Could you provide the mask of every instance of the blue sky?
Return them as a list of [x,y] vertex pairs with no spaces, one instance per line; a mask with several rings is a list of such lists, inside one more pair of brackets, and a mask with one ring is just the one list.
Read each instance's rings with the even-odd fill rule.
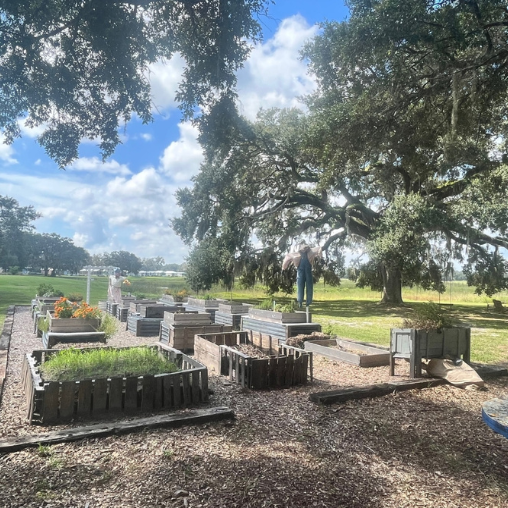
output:
[[[53,233],[72,238],[75,244],[83,247],[93,254],[125,249],[141,258],[161,256],[169,263],[182,263],[187,253],[187,248],[169,227],[169,219],[180,214],[174,196],[175,189],[192,185],[190,178],[198,173],[202,155],[194,129],[190,124],[181,122],[181,116],[173,97],[181,76],[182,62],[176,55],[171,61],[154,65],[150,70],[155,122],[144,126],[136,118],[121,128],[122,144],[106,162],[102,163],[95,141],[83,140],[79,159],[63,172],[36,143],[37,129],[28,129],[21,125],[23,136],[10,146],[0,143],[0,194],[16,198],[22,206],[33,205],[43,216],[34,223],[39,233]],[[269,9],[269,18],[262,18],[264,41],[253,48],[250,58],[238,75],[239,106],[242,113],[253,120],[259,108],[299,106],[298,97],[312,91],[315,85],[299,55],[302,45],[318,32],[317,23],[325,19],[342,21],[348,15],[343,1],[323,0],[306,1],[280,0]]]

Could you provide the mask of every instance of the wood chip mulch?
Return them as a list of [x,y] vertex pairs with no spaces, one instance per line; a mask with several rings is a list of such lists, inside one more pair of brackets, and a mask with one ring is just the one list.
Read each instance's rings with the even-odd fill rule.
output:
[[[149,507],[237,508],[262,507],[382,507],[483,508],[508,507],[508,441],[490,430],[480,419],[483,401],[508,395],[508,378],[486,381],[486,390],[463,390],[447,385],[324,407],[310,402],[308,393],[347,386],[403,379],[408,373],[407,363],[399,362],[393,379],[388,376],[388,367],[362,368],[315,357],[314,363],[315,383],[285,390],[257,391],[243,390],[221,377],[210,376],[210,406],[227,406],[234,410],[237,420],[175,429],[164,429],[31,449],[0,456],[0,507],[144,508]],[[0,410],[0,433],[2,437],[43,433],[65,427],[28,426],[25,419],[25,402],[20,381],[21,359],[26,352],[42,348],[41,341],[35,337],[28,307],[16,307],[4,392]],[[156,343],[157,337],[138,338],[122,329],[108,344],[113,345]]]

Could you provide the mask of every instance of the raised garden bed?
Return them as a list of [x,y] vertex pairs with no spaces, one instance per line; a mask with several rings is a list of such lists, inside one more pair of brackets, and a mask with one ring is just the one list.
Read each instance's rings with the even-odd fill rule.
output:
[[421,377],[421,363],[422,359],[442,358],[457,359],[462,358],[466,363],[470,363],[471,339],[471,332],[470,328],[444,328],[440,331],[434,330],[429,331],[412,329],[391,329],[390,354],[390,375],[394,375],[395,359],[401,358],[410,360],[410,377],[413,378]]
[[[194,338],[196,334],[232,332],[232,327],[230,326],[217,324],[189,323],[174,324],[169,323],[165,320],[160,323],[160,328],[159,339],[160,343],[166,344],[177,349],[187,352],[192,352],[194,349]],[[200,316],[200,314],[195,315]]]
[[[311,334],[313,332],[321,332],[321,325],[317,323],[307,323],[303,322],[291,323],[285,323],[251,318],[250,312],[249,315],[243,315],[241,319],[241,330],[247,331],[245,330],[251,331],[260,335],[268,335],[282,340],[302,334],[307,335]],[[263,311],[267,313],[271,311]]]
[[[251,308],[249,308],[248,313],[249,317],[258,320],[267,321],[277,323],[307,323],[307,317],[305,312],[278,312],[274,311]],[[312,321],[312,317],[309,313],[309,320]]]
[[241,330],[241,322],[242,316],[246,315],[249,311],[251,305],[247,305],[242,303],[220,303],[218,309],[214,317],[215,323],[219,324],[223,324],[232,326],[236,330]]
[[54,332],[42,332],[42,341],[43,347],[48,349],[52,348],[55,344],[60,343],[72,344],[76,343],[99,342],[106,343],[105,332],[93,331],[95,332],[66,332],[62,333]]
[[180,305],[174,305],[151,303],[153,304],[143,304],[139,305],[138,310],[140,316],[148,318],[164,318],[164,313],[167,312],[175,313],[183,310],[183,307]]
[[136,336],[158,336],[160,331],[160,324],[163,318],[145,318],[138,316],[132,315],[127,317],[127,330],[132,333]]
[[[256,345],[251,340],[251,336],[248,332],[236,331],[237,332],[196,334],[194,341],[194,354],[197,360],[206,365],[209,369],[229,378],[233,382],[250,389],[264,389],[278,387],[287,387],[300,384],[306,384],[308,369],[312,380],[312,353],[274,341],[267,352],[265,348],[259,352],[269,353],[269,357],[263,354],[254,357],[252,353],[247,354],[238,349],[238,345],[246,344],[250,345],[249,351],[255,350]],[[262,347],[267,345],[262,343],[257,344]]]
[[38,422],[43,424],[65,422],[78,417],[103,417],[109,415],[116,416],[122,412],[128,414],[172,409],[208,401],[208,375],[206,367],[175,349],[162,345],[150,346],[156,348],[160,353],[175,363],[180,371],[166,374],[79,380],[60,382],[45,382],[40,373],[40,365],[44,363],[50,355],[59,353],[55,350],[37,350],[25,356],[22,368],[22,380],[27,402],[27,417],[30,423]]
[[363,367],[371,367],[389,365],[390,359],[390,355],[389,351],[366,345],[360,343],[339,338],[334,339],[316,340],[305,341],[304,349],[321,355],[333,360],[339,361]]
[[112,316],[116,317],[116,314],[118,305],[117,303],[108,301],[106,305],[106,309],[107,313],[111,314]]
[[129,309],[131,308],[127,306],[125,307],[118,305],[116,309],[116,318],[121,322],[126,322],[129,314]]
[[48,311],[46,315],[49,325],[48,332],[61,333],[92,332],[96,332],[100,325],[100,319],[66,318],[56,318]]
[[130,302],[129,305],[129,312],[134,314],[135,313],[139,313],[141,305],[157,304],[156,300],[148,299],[141,299],[139,300],[135,300]]

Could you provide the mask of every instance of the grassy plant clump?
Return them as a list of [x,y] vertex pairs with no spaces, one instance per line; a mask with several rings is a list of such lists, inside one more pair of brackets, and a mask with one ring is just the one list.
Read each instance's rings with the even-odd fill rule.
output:
[[112,316],[110,314],[102,313],[100,325],[98,329],[99,332],[104,332],[106,341],[110,339],[117,331],[117,325],[118,321]]
[[430,302],[421,306],[417,309],[412,317],[403,319],[403,328],[412,328],[420,330],[430,330],[435,329],[439,330],[443,328],[448,328],[454,325],[452,321],[440,306],[432,302]]
[[110,349],[106,348],[82,350],[72,348],[58,352],[41,365],[40,369],[45,381],[69,381],[112,377],[150,375],[169,373],[178,371],[177,365],[165,358],[155,349],[144,347],[134,347],[123,349]]
[[296,306],[294,300],[286,304],[274,304],[272,299],[268,298],[261,301],[256,307],[261,310],[267,310],[284,313],[291,313],[297,311]]
[[273,310],[273,300],[268,298],[263,300],[257,305],[256,306],[257,309],[264,310]]
[[67,299],[71,302],[81,302],[83,299],[83,295],[82,295],[78,293],[70,293],[69,295],[68,293]]

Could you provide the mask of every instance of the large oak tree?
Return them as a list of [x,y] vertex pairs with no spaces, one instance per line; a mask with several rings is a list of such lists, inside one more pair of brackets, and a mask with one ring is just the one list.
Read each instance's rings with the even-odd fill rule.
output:
[[308,115],[292,111],[263,111],[256,123],[239,119],[226,140],[206,140],[212,148],[192,190],[181,190],[178,197],[184,213],[173,225],[186,241],[221,236],[237,256],[252,249],[250,242],[253,234],[274,252],[283,253],[296,238],[321,238],[329,252],[348,244],[361,244],[369,253],[370,263],[363,267],[361,282],[384,288],[384,302],[401,302],[401,283],[421,283],[424,287],[442,289],[443,273],[457,262],[463,262],[470,282],[476,284],[478,292],[493,293],[508,286],[507,264],[502,252],[508,247],[507,226],[508,169],[506,165],[508,69],[508,2],[504,0],[475,1],[417,0],[408,3],[394,0],[350,0],[351,16],[345,23],[324,23],[322,33],[306,47],[305,54],[318,81],[318,91],[307,99]]
[[202,110],[213,119],[205,122],[204,131],[221,121],[227,112],[223,107],[235,97],[236,71],[248,55],[251,41],[259,37],[260,31],[256,15],[264,12],[266,0],[26,0],[0,0],[0,128],[9,144],[20,134],[19,119],[24,119],[29,127],[43,126],[39,141],[49,155],[62,167],[76,159],[81,138],[98,139],[103,157],[111,154],[120,141],[118,127],[136,114],[145,122],[150,121],[152,108],[148,70],[151,63],[170,58],[178,52],[187,63],[176,95],[186,118],[192,118]]

